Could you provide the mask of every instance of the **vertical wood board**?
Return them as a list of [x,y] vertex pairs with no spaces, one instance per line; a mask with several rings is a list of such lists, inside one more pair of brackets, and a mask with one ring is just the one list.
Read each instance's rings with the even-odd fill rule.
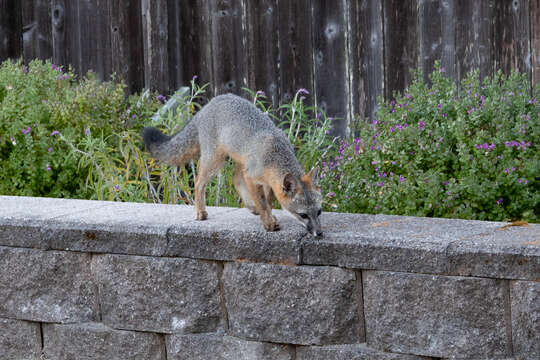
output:
[[371,122],[375,120],[377,108],[377,97],[383,95],[384,77],[383,36],[383,19],[381,2],[364,0],[362,1],[349,1],[349,50],[351,102],[353,116],[359,116],[361,121],[367,119]]
[[314,90],[313,81],[313,70],[312,25],[311,6],[312,2],[308,0],[280,0],[278,4],[280,56],[280,103],[290,102],[299,89],[304,88],[310,93],[307,97],[307,103],[313,103],[313,94]]
[[21,56],[23,51],[22,38],[22,3],[18,0],[0,0],[0,61],[1,61],[11,58],[15,59]]
[[426,0],[420,0],[419,5],[420,62],[420,66],[423,71],[424,79],[429,81],[428,76],[434,69],[434,62],[440,59],[441,69],[448,77],[455,78],[456,70],[456,55],[455,35],[456,23],[454,1]]
[[212,41],[213,73],[215,95],[226,93],[232,93],[240,95],[246,95],[242,88],[247,87],[247,53],[244,26],[244,7],[243,0],[211,0],[212,31]]
[[126,82],[129,92],[132,93],[139,91],[144,87],[144,50],[142,34],[142,11],[140,1],[130,1],[126,3],[122,0],[110,0],[108,3],[108,8],[110,20],[111,42],[111,63],[112,71],[116,73],[119,78]]
[[416,1],[384,0],[383,5],[384,22],[385,76],[385,99],[392,99],[395,91],[403,92],[410,84],[412,80],[412,75],[411,70],[418,68],[419,46],[418,21],[418,6]]
[[492,43],[494,36],[494,10],[495,2],[492,0],[476,1],[462,0],[456,0],[456,16],[457,20],[456,29],[456,48],[457,70],[457,79],[462,80],[471,70],[478,69],[481,78],[492,75],[493,69],[493,54]]
[[[212,66],[211,21],[211,15],[208,1],[189,0],[184,2],[180,15],[181,27],[181,35],[183,68],[182,71],[183,78],[186,84],[196,76],[198,84],[214,83]],[[213,97],[213,92],[211,86],[206,91],[206,97]]]
[[260,90],[264,91],[270,103],[276,108],[279,104],[279,38],[278,19],[277,15],[278,9],[278,0],[264,0],[260,1],[246,1],[248,49],[248,86],[251,90],[256,91]]
[[531,5],[530,9],[531,39],[530,45],[531,47],[531,84],[533,89],[536,85],[540,85],[540,0],[530,0]]
[[513,0],[511,1],[498,1],[495,3],[494,36],[492,43],[494,58],[493,66],[495,71],[501,69],[505,74],[509,74],[513,69],[527,74],[530,79],[531,72],[530,31],[529,0]]
[[168,45],[168,27],[167,0],[141,0],[143,31],[143,36],[145,67],[145,87],[155,90],[161,93],[167,93],[169,90],[169,82]]
[[317,106],[333,118],[332,125],[332,135],[344,135],[348,133],[349,111],[349,80],[347,70],[347,47],[346,38],[347,24],[345,20],[345,5],[344,1],[326,0],[321,0],[313,3],[313,37],[315,93]]

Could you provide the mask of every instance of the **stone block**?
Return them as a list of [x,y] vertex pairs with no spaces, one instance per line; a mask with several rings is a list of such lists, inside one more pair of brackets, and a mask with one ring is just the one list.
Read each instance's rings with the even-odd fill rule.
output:
[[363,336],[362,321],[359,317],[359,306],[361,306],[361,292],[358,288],[354,272],[338,268],[326,267],[291,266],[247,263],[226,263],[223,275],[223,281],[231,335],[252,340],[296,344],[324,344],[361,342]]
[[109,328],[99,323],[87,323],[66,325],[50,324],[43,324],[44,359],[59,360],[70,360],[74,359],[81,360],[166,360],[165,344],[161,335],[149,333],[118,330]]
[[119,255],[95,255],[93,265],[93,270],[99,285],[100,300],[103,323],[114,328],[132,330],[167,333],[214,332],[222,326],[217,264],[189,259],[182,259]]
[[373,271],[364,271],[363,275],[364,303],[367,342],[368,346],[391,352],[439,357],[477,359],[502,357],[509,354],[509,344],[505,319],[505,295],[507,290],[503,281],[491,279],[441,276]]
[[296,360],[426,360],[429,358],[419,356],[384,352],[369,348],[364,344],[348,344],[346,345],[312,346],[299,346],[296,350]]
[[508,226],[503,223],[496,223],[497,227],[491,231],[458,240],[452,243],[447,250],[450,263],[449,273],[459,275],[512,279],[535,280],[540,277],[540,224],[531,224],[527,226]]
[[57,249],[88,252],[160,256],[164,254],[167,246],[167,231],[172,224],[192,221],[193,213],[192,208],[188,206],[109,202],[104,206],[70,214],[46,223],[41,232],[42,242],[42,247]]
[[453,241],[489,231],[496,228],[500,223],[446,219],[426,218],[398,216],[325,213],[322,218],[322,224],[325,235],[320,239],[306,238],[302,244],[302,263],[317,265],[333,265],[350,268],[386,270],[438,274],[447,274],[449,266],[449,261],[446,253],[448,247]]
[[30,247],[35,248],[42,248],[43,246],[40,230],[57,219],[70,214],[96,208],[100,208],[106,206],[107,202],[64,199],[27,197],[7,196],[0,196],[0,246]]
[[97,287],[91,275],[90,267],[91,263],[91,255],[71,252],[45,251],[32,249],[0,247],[0,302],[0,316],[34,321],[51,322],[64,322],[93,321],[98,318]]
[[268,232],[264,229],[259,216],[255,216],[245,209],[230,209],[229,213],[214,216],[210,213],[209,220],[173,225],[168,233],[169,241],[166,255],[195,258],[232,261],[239,260],[260,262],[258,261],[287,264],[298,264],[300,260],[300,239],[305,235],[305,229],[294,220],[285,215],[283,211],[273,210],[274,215],[278,218],[281,228],[279,232]]
[[211,334],[195,334],[191,335],[173,335],[167,336],[167,360],[228,360],[232,359],[237,360],[293,360],[291,352],[287,345],[283,345],[249,341],[244,340],[228,336],[222,336]]
[[540,358],[540,282],[524,281],[516,281],[511,283],[511,303],[512,325],[513,350],[516,355],[530,357],[531,359],[536,358]]
[[1,359],[6,360],[39,360],[41,353],[41,342],[40,327],[39,323],[0,318],[0,349]]

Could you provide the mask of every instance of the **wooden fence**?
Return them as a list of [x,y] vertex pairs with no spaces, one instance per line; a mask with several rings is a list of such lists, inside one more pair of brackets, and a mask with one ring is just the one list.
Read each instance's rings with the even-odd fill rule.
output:
[[335,132],[344,134],[352,118],[374,118],[377,95],[391,98],[394,91],[404,89],[411,81],[410,69],[420,67],[429,73],[435,60],[440,59],[447,75],[459,80],[472,69],[478,68],[482,76],[490,75],[498,68],[508,73],[512,68],[526,73],[533,85],[540,81],[540,0],[312,0],[0,0],[0,59],[21,57],[26,61],[36,58],[50,59],[61,65],[71,64],[80,74],[92,69],[105,79],[115,72],[127,82],[132,92],[147,86],[168,94],[198,74],[198,82],[211,82],[210,96],[226,92],[243,93],[242,87],[265,91],[275,105],[291,98],[297,89],[304,88],[310,92],[309,100],[326,110],[328,115],[343,119],[334,121]]

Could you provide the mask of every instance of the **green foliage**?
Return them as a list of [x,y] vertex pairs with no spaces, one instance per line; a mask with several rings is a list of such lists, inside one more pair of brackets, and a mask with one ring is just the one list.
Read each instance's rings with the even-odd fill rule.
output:
[[[107,198],[96,193],[95,172],[100,170],[93,165],[106,160],[117,165],[123,131],[140,132],[143,118],[150,116],[158,107],[159,101],[149,98],[145,99],[135,96],[125,99],[125,85],[114,81],[101,83],[92,72],[78,82],[71,70],[67,71],[49,62],[36,60],[26,66],[19,62],[6,61],[0,65],[0,194],[84,198]],[[93,150],[101,140],[102,148],[102,153],[86,153],[80,149]]]
[[[477,73],[472,73],[457,86],[437,64],[436,71],[430,75],[431,86],[424,82],[419,71],[409,89],[403,94],[396,94],[393,102],[379,101],[378,117],[374,123],[360,123],[353,138],[337,141],[328,137],[331,120],[315,108],[305,104],[306,89],[300,89],[289,103],[273,109],[263,92],[246,90],[255,105],[275,120],[288,136],[306,170],[319,166],[326,210],[492,220],[523,220],[537,222],[540,211],[539,177],[540,87],[532,95],[524,75],[514,73],[507,77],[498,72],[493,78],[480,81]],[[126,97],[124,84],[114,80],[102,83],[92,72],[78,81],[72,73],[47,62],[35,61],[26,66],[19,62],[6,61],[0,67],[0,194],[192,204],[193,186],[197,171],[197,160],[180,168],[157,164],[142,148],[140,133],[143,126],[156,126],[169,135],[180,131],[205,101],[205,86],[200,87],[192,80],[190,89],[173,95],[178,106],[173,110],[161,106],[166,99],[150,92]],[[228,162],[221,172],[207,187],[207,204],[212,205],[239,206],[239,199],[233,185],[234,164]]]
[[325,190],[327,208],[340,211],[458,218],[488,220],[510,220],[521,219],[537,223],[540,210],[540,160],[539,153],[540,125],[540,87],[530,96],[529,84],[524,75],[513,73],[507,77],[498,72],[493,78],[480,81],[477,72],[472,73],[458,86],[446,76],[437,63],[436,70],[430,75],[431,87],[424,82],[420,72],[416,73],[413,83],[403,95],[397,93],[393,102],[380,101],[377,119],[373,124],[365,123],[357,128],[357,137],[342,142],[337,154],[324,164],[322,185]]

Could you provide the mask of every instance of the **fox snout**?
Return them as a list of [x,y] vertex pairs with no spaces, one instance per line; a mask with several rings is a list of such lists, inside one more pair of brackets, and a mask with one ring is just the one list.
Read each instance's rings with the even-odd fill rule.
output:
[[323,235],[323,231],[322,233],[320,222],[318,218],[317,218],[313,220],[315,221],[311,221],[311,218],[310,221],[306,224],[306,228],[308,232],[312,235],[316,237],[320,237]]
[[323,234],[321,227],[320,221],[319,217],[321,213],[320,209],[318,212],[311,214],[303,213],[299,213],[297,216],[298,220],[305,226],[307,231],[312,235],[316,237],[321,237]]

